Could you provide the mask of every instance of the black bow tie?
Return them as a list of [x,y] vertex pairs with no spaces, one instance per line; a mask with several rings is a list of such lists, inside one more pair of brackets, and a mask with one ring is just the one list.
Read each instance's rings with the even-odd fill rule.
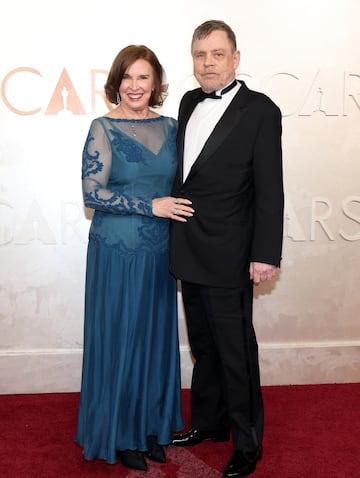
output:
[[237,81],[235,79],[234,81],[220,92],[220,95],[216,94],[216,91],[211,92],[207,93],[200,89],[199,92],[197,100],[199,103],[207,98],[216,99],[221,99],[223,94],[224,95],[232,89],[237,85]]

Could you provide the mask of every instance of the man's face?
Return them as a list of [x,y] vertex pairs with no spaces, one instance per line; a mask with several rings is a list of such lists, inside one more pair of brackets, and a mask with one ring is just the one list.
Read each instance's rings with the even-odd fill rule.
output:
[[234,50],[233,46],[224,31],[216,30],[203,39],[195,40],[192,47],[192,51],[194,74],[197,80],[204,91],[209,92],[221,89],[229,83],[235,78],[236,70],[239,64],[240,58],[240,52]]

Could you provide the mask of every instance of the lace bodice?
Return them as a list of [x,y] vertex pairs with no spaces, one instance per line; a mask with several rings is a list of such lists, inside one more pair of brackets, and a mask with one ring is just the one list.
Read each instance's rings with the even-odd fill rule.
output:
[[124,161],[130,164],[142,163],[149,166],[149,172],[152,176],[150,161],[155,159],[165,142],[175,138],[176,130],[175,119],[161,117],[142,120],[136,120],[116,119],[103,117],[94,120],[90,128],[83,152],[83,161],[82,174],[84,203],[88,207],[106,212],[120,214],[137,214],[152,215],[151,206],[152,197],[160,197],[155,194],[149,196],[151,191],[147,190],[142,196],[135,196],[128,193],[128,187],[133,178],[127,171],[119,170],[118,160]]
[[[152,216],[152,198],[169,196],[176,167],[176,139],[177,121],[172,118],[160,116],[159,117],[140,120],[117,119],[106,117],[96,118],[91,124],[83,151],[82,182],[84,202],[87,207],[96,209],[90,233],[111,244],[126,243],[126,247],[133,248],[134,244],[138,243],[140,231],[148,228],[147,237],[149,233],[149,228],[162,227],[153,220],[166,221]],[[114,223],[111,218],[121,217],[129,219]],[[151,219],[151,224],[144,224],[144,218]],[[161,234],[159,229],[156,234]]]

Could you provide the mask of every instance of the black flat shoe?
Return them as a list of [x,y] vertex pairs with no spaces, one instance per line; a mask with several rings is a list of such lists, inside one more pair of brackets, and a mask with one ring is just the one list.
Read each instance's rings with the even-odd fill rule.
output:
[[166,457],[165,452],[163,447],[157,443],[157,437],[154,435],[151,435],[147,436],[147,442],[148,450],[146,453],[147,457],[152,460],[155,461],[162,463],[166,463]]
[[118,454],[120,458],[122,463],[125,467],[137,470],[146,471],[148,470],[148,467],[142,453],[140,451],[136,450],[124,450],[122,451],[118,451]]
[[190,429],[188,432],[174,435],[173,439],[171,443],[174,446],[192,446],[200,443],[206,441],[221,442],[228,441],[230,437],[230,434],[228,430],[202,431],[195,429]]
[[243,478],[251,474],[255,471],[257,462],[261,460],[262,456],[262,447],[261,447],[253,452],[245,452],[239,449],[234,449],[233,453],[224,470],[223,478]]

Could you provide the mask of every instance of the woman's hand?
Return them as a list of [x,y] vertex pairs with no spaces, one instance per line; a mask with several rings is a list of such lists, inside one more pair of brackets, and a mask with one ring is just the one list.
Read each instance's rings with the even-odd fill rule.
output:
[[167,218],[181,222],[187,222],[186,217],[192,217],[195,211],[190,205],[192,204],[190,200],[183,198],[177,198],[169,196],[170,197],[165,197],[157,198],[152,200],[152,209],[153,215],[158,217]]

